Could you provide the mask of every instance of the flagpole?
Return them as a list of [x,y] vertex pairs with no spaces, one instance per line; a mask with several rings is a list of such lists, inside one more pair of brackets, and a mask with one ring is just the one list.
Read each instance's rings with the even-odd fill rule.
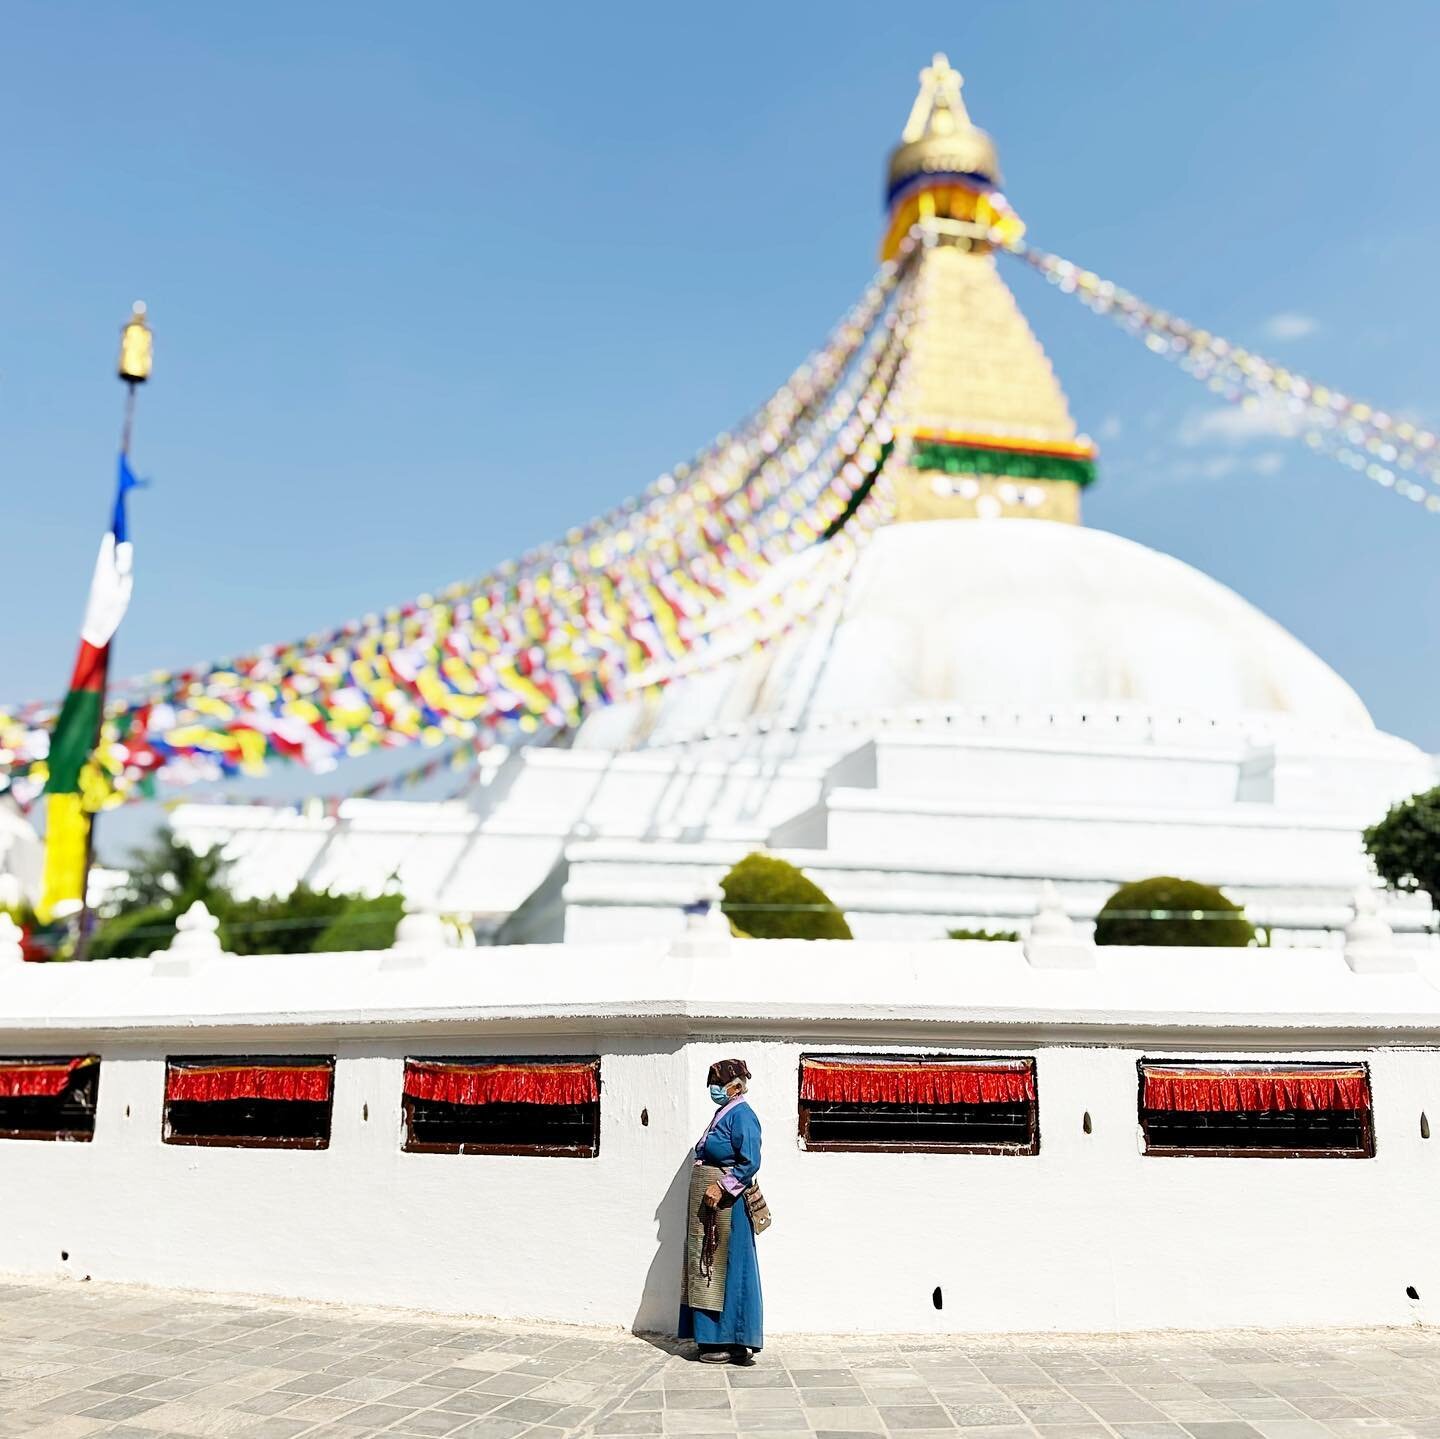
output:
[[[120,446],[121,468],[127,467],[132,439],[137,389],[149,378],[153,359],[153,337],[146,320],[147,308],[144,301],[133,304],[131,317],[123,328],[117,375],[126,387]],[[81,890],[81,906],[74,959],[78,961],[88,960],[96,918],[89,902],[89,882],[94,860],[94,838],[99,816],[98,810],[90,818],[86,833]],[[92,755],[97,751],[100,743],[108,685],[110,649],[107,645],[100,681],[100,700],[91,747]]]

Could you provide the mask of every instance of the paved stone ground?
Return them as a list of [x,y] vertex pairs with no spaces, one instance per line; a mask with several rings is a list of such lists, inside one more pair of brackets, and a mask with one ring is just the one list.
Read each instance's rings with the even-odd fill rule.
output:
[[413,1314],[185,1295],[105,1285],[13,1282],[0,1285],[0,1437],[245,1436],[249,1439],[363,1439],[367,1436],[462,1436],[466,1439],[559,1439],[563,1436],[744,1436],[748,1439],[925,1439],[1293,1439],[1406,1435],[1440,1439],[1440,1332],[1410,1329],[1143,1336],[781,1340],[770,1345],[755,1369],[706,1368],[648,1342],[608,1331],[472,1323]]

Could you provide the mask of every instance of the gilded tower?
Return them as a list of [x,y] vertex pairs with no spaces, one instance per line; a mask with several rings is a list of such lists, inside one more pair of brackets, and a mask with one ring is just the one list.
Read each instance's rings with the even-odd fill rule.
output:
[[921,72],[919,93],[889,165],[887,190],[888,224],[881,255],[890,259],[913,232],[924,246],[915,289],[916,312],[905,373],[897,465],[892,465],[899,519],[1022,517],[1079,522],[1079,491],[1094,478],[1095,446],[1077,432],[1053,369],[997,270],[994,245],[1019,238],[1024,228],[1000,191],[1001,177],[994,141],[971,121],[961,95],[962,78],[941,54]]

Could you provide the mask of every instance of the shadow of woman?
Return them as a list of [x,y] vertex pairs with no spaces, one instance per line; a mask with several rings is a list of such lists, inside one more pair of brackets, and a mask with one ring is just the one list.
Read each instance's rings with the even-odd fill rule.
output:
[[669,1341],[663,1346],[671,1349],[678,1324],[686,1235],[686,1207],[694,1158],[687,1151],[655,1210],[657,1247],[648,1269],[632,1329],[639,1336]]

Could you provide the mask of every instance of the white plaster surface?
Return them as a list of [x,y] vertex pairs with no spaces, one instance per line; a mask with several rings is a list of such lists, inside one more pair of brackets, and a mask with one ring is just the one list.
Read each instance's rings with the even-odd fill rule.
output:
[[[1440,1294],[1440,1260],[1431,1241],[1439,1150],[1421,1137],[1420,1112],[1440,1113],[1440,990],[1430,956],[1403,972],[1354,972],[1336,950],[1096,950],[1091,967],[1049,968],[1017,944],[727,943],[706,932],[704,945],[569,946],[241,959],[224,957],[0,968],[0,1055],[99,1051],[103,1060],[93,1143],[0,1142],[0,1269],[497,1315],[666,1329],[673,1323],[688,1150],[711,1111],[702,1080],[711,1059],[734,1052],[748,1060],[767,1142],[762,1177],[777,1223],[760,1241],[768,1320],[772,1332],[1077,1330],[1410,1323],[1417,1313],[1404,1288]],[[797,1065],[802,1052],[919,1052],[1036,1055],[1042,1148],[1036,1157],[842,1154],[802,1152],[796,1139]],[[1135,1118],[1140,1056],[1365,1059],[1372,1067],[1378,1154],[1368,1161],[1144,1157]],[[400,1149],[400,1082],[405,1054],[601,1054],[603,1131],[596,1159],[403,1154]],[[332,1146],[322,1152],[168,1147],[159,1142],[166,1054],[334,1053],[337,1059]]]

